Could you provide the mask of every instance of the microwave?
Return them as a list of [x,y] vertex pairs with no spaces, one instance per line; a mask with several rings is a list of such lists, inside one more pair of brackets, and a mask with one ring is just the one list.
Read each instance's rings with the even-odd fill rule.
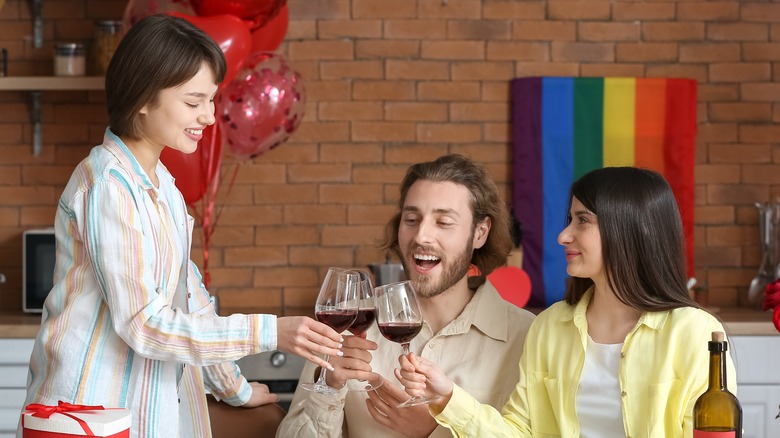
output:
[[53,287],[53,278],[56,255],[56,248],[54,228],[28,230],[23,232],[23,263],[22,300],[24,312],[33,313],[41,313],[45,299]]

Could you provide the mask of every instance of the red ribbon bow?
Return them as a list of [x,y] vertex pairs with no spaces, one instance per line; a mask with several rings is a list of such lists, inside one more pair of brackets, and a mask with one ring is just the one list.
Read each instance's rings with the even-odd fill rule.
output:
[[775,327],[780,332],[780,280],[776,280],[766,286],[764,299],[762,305],[762,310],[767,310],[774,309],[772,321]]
[[59,401],[57,406],[52,406],[35,403],[27,405],[25,409],[33,412],[31,416],[48,419],[52,415],[57,413],[62,414],[77,421],[77,422],[88,436],[95,436],[85,421],[75,416],[68,413],[69,412],[100,410],[104,410],[105,408],[99,405],[95,406],[79,405],[61,401]]

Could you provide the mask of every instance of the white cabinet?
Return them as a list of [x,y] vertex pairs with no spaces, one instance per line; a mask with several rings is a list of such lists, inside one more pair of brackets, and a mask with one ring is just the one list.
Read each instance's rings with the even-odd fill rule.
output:
[[33,346],[34,339],[0,339],[0,438],[10,438],[15,437],[17,425],[26,394],[26,382],[28,370],[28,365]]
[[731,347],[737,371],[738,395],[743,411],[743,438],[771,438],[780,437],[780,419],[775,419],[780,408],[780,336],[731,336]]

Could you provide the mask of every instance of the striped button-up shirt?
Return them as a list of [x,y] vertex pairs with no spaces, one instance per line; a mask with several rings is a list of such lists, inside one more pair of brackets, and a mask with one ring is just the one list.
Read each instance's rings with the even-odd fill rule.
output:
[[103,144],[98,146],[76,168],[59,201],[55,219],[56,251],[54,286],[45,303],[40,331],[37,335],[30,362],[26,402],[56,405],[59,400],[81,404],[129,408],[132,413],[131,437],[207,437],[211,434],[204,388],[233,406],[245,403],[251,395],[251,388],[231,360],[276,348],[276,317],[272,315],[245,315],[217,316],[195,265],[189,259],[193,221],[170,173],[159,163],[156,170],[160,188],[156,187],[120,138],[107,129]]

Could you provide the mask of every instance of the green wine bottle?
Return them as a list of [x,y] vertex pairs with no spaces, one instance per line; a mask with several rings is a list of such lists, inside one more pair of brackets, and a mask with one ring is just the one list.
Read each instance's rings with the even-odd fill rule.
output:
[[742,438],[742,410],[738,400],[727,388],[726,367],[726,361],[725,357],[728,346],[723,332],[712,332],[712,341],[708,342],[708,349],[710,353],[709,370],[709,387],[696,401],[693,412],[693,438]]

